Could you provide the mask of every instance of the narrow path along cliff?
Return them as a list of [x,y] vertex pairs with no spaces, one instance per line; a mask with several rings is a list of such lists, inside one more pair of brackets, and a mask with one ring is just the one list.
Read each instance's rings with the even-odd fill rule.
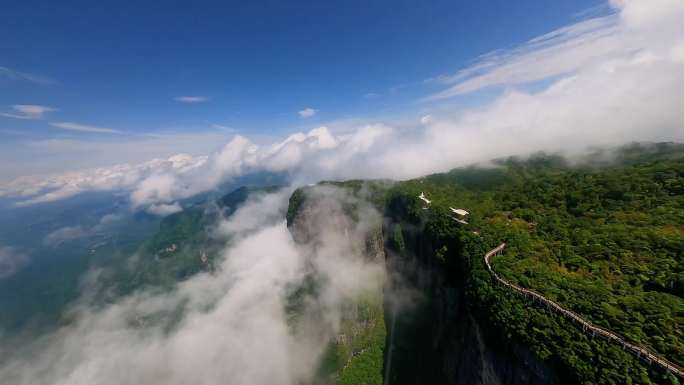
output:
[[523,288],[507,281],[499,276],[493,269],[491,265],[491,258],[502,253],[505,247],[505,243],[502,244],[486,253],[484,259],[487,269],[494,279],[496,283],[512,291],[541,304],[569,319],[573,322],[581,326],[583,331],[592,337],[599,336],[622,346],[623,350],[627,350],[639,358],[650,364],[655,364],[668,371],[684,379],[684,368],[652,352],[647,349],[629,341],[616,333],[594,325],[587,321],[576,313],[563,307],[555,302],[531,290]]

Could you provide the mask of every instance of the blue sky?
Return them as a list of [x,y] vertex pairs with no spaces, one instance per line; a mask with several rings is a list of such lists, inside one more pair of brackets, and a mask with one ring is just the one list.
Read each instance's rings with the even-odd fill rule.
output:
[[[577,14],[597,4],[593,1],[542,2],[538,1],[453,1],[235,2],[142,4],[138,2],[46,2],[14,1],[4,5],[0,18],[2,60],[0,66],[53,79],[55,84],[0,80],[0,105],[37,104],[59,108],[50,118],[131,132],[209,127],[212,123],[236,128],[243,132],[279,132],[301,124],[297,111],[309,106],[319,111],[315,119],[332,120],[399,108],[430,87],[419,85],[424,79],[455,71],[482,53],[517,43],[576,20]],[[50,133],[43,122],[19,122],[2,119],[0,127]],[[185,104],[173,101],[177,96],[201,96],[209,99],[205,103]]]
[[631,141],[680,141],[684,133],[680,102],[684,85],[684,38],[681,34],[684,3],[676,0],[589,0],[554,2],[528,1],[360,2],[184,3],[155,5],[132,3],[8,3],[0,14],[0,182],[0,196],[12,196],[27,204],[59,200],[85,191],[126,190],[137,206],[170,209],[176,200],[246,173],[266,171],[287,172],[300,183],[333,178],[409,178],[508,155],[542,151],[580,151],[590,146],[615,146]]

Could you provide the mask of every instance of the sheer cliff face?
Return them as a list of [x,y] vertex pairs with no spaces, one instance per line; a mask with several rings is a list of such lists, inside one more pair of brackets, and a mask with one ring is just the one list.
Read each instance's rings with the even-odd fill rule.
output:
[[[388,216],[383,220],[381,215],[362,199],[335,187],[319,186],[298,192],[295,210],[291,211],[289,227],[295,241],[307,249],[314,261],[317,255],[331,253],[330,245],[334,243],[338,259],[356,258],[366,266],[386,266],[390,279],[384,289],[384,314],[370,320],[357,317],[365,311],[358,298],[347,300],[341,326],[333,344],[338,351],[344,351],[341,357],[337,357],[335,373],[330,377],[344,383],[345,373],[354,370],[354,359],[372,348],[379,348],[368,343],[359,345],[358,341],[368,337],[374,327],[382,323],[386,328],[387,338],[381,346],[385,353],[374,356],[376,366],[381,368],[382,378],[375,383],[394,384],[428,384],[536,385],[560,383],[553,372],[523,347],[507,341],[475,314],[471,314],[465,288],[468,283],[467,267],[458,253],[459,241],[450,244],[450,263],[436,257],[440,243],[427,235],[422,225],[405,223],[396,230],[401,218]],[[396,248],[398,232],[402,233],[402,251]],[[383,296],[378,290],[374,295]]]
[[359,257],[366,262],[384,263],[384,252],[382,236],[382,215],[364,200],[350,194],[343,189],[330,186],[316,186],[295,194],[304,194],[291,218],[289,225],[293,237],[298,244],[309,247],[311,252],[325,252],[329,245],[335,245],[345,258]]
[[[321,361],[316,383],[356,384],[362,378],[366,384],[382,384],[382,370],[385,329],[382,301],[382,289],[385,283],[385,263],[380,213],[363,200],[350,194],[346,190],[330,186],[320,186],[297,191],[293,196],[299,199],[295,207],[291,198],[288,219],[288,225],[293,238],[306,256],[310,284],[307,303],[330,303],[330,293],[344,293],[334,301],[334,307],[327,306],[324,314],[308,313],[306,308],[299,310],[300,318],[327,317],[334,323],[335,334],[329,340],[328,348]],[[333,318],[328,314],[331,309],[338,314]]]
[[[440,240],[431,237],[423,224],[401,222],[401,218],[388,214],[383,233],[387,236],[386,251],[388,269],[392,278],[392,288],[385,293],[397,297],[400,302],[408,296],[413,299],[409,305],[397,308],[394,336],[392,369],[388,375],[390,384],[431,383],[435,384],[530,385],[555,384],[561,383],[554,372],[524,347],[506,338],[488,324],[487,320],[471,312],[474,307],[466,291],[469,279],[468,265],[460,253],[460,242],[450,243],[448,252],[440,257],[440,250],[445,250]],[[401,245],[401,250],[397,250],[397,245]]]

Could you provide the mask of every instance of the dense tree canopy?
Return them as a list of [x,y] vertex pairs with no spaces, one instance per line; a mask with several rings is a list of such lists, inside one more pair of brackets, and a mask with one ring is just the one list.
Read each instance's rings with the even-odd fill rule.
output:
[[[639,361],[606,342],[589,339],[564,320],[534,307],[515,296],[493,286],[481,260],[484,252],[504,241],[508,245],[504,255],[493,260],[494,269],[507,279],[538,292],[581,314],[595,324],[608,328],[679,363],[684,364],[684,200],[684,149],[681,145],[663,144],[651,147],[628,146],[610,155],[599,153],[574,165],[561,157],[539,154],[524,160],[512,158],[496,161],[496,168],[480,169],[473,167],[399,183],[387,193],[387,215],[395,217],[400,226],[419,226],[430,242],[435,257],[448,267],[450,259],[466,258],[470,267],[471,302],[506,335],[528,343],[538,355],[571,374],[571,378],[584,383],[677,383],[674,377],[644,366]],[[407,231],[394,228],[388,245],[396,247],[410,243],[411,236]],[[450,219],[450,207],[466,209],[471,212],[466,226]],[[417,197],[422,191],[432,201],[427,210]]]

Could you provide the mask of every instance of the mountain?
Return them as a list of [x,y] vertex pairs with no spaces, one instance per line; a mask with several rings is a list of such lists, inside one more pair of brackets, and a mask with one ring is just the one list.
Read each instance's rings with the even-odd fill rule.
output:
[[[684,259],[684,145],[667,143],[654,145],[629,145],[612,152],[598,151],[587,157],[571,161],[556,155],[537,154],[526,159],[510,158],[496,160],[490,168],[470,167],[396,183],[377,181],[328,182],[324,184],[363,198],[383,214],[383,224],[367,233],[370,239],[377,230],[382,234],[384,262],[392,279],[384,291],[384,322],[387,338],[383,341],[365,339],[363,343],[341,340],[331,342],[339,350],[352,353],[338,355],[337,377],[356,371],[352,361],[344,357],[364,357],[365,351],[384,350],[383,381],[393,384],[548,384],[679,383],[675,374],[641,360],[614,342],[592,337],[564,317],[495,284],[482,259],[487,251],[505,242],[504,254],[493,258],[493,270],[507,281],[534,291],[576,313],[597,327],[604,328],[677,364],[684,365]],[[311,214],[307,201],[327,190],[320,186],[303,188],[291,195],[288,221],[296,240]],[[410,295],[413,305],[398,309],[393,303]],[[464,209],[470,214],[459,223],[452,209]],[[347,217],[354,219],[354,205],[348,205]],[[377,367],[381,363],[365,363],[364,367]],[[356,319],[358,330],[365,324]],[[328,192],[332,198],[340,193]]]
[[167,289],[201,271],[211,271],[214,267],[214,262],[224,248],[230,244],[230,239],[226,239],[215,231],[220,219],[228,219],[248,199],[256,195],[271,193],[279,189],[279,186],[251,187],[242,186],[220,197],[201,201],[163,218],[159,224],[158,231],[149,237],[140,247],[134,257],[126,264],[117,263],[105,273],[108,279],[101,287],[103,296],[116,298],[142,288],[157,287]]
[[[680,384],[681,379],[646,355],[635,357],[634,345],[680,366],[684,364],[684,144],[633,144],[612,150],[596,149],[586,156],[571,158],[548,154],[496,159],[484,166],[469,166],[405,181],[375,180],[327,181],[293,190],[286,211],[282,199],[289,190],[261,185],[205,194],[184,200],[182,211],[161,218],[127,211],[125,196],[95,195],[40,208],[14,209],[0,220],[0,241],[16,245],[0,251],[30,259],[0,278],[0,322],[5,352],[32,341],[21,351],[31,358],[35,350],[69,335],[68,345],[81,352],[74,336],[92,325],[99,342],[101,323],[88,324],[93,319],[108,321],[110,315],[120,311],[116,332],[135,337],[154,334],[152,341],[173,341],[192,319],[211,318],[213,306],[230,297],[239,305],[211,324],[223,330],[226,320],[245,326],[241,308],[267,310],[268,317],[293,345],[277,346],[297,358],[292,346],[308,351],[303,383],[309,383],[310,366],[316,367],[313,384],[481,384],[485,385],[590,384]],[[221,289],[191,313],[184,308],[185,296],[173,297],[186,286],[198,287],[200,295],[219,280]],[[590,331],[601,330],[619,335],[630,345],[600,338]],[[236,281],[246,288],[259,284],[254,298],[231,290]],[[171,298],[178,299],[159,310],[136,307]],[[586,323],[575,321],[549,304],[560,306]],[[251,224],[252,208],[260,212],[262,222]],[[254,275],[243,274],[251,262],[259,266]],[[252,255],[255,243],[269,244]],[[225,224],[241,227],[240,231],[226,231]],[[495,254],[485,263],[489,250],[503,250]],[[272,299],[270,304],[260,302],[264,295]],[[62,325],[57,334],[45,333]]]
[[131,214],[128,210],[125,197],[109,193],[86,193],[81,196],[34,206],[0,208],[0,249],[8,250],[11,254],[24,256],[24,264],[0,278],[0,334],[11,334],[18,331],[39,330],[56,325],[66,306],[81,295],[81,279],[91,267],[124,259],[134,253],[140,245],[152,236],[158,227],[160,218],[144,213]]
[[[253,194],[272,192],[276,187],[243,187],[218,196],[216,192],[190,198],[183,202],[184,210],[162,218],[142,212],[130,213],[125,197],[115,194],[87,194],[60,202],[36,206],[3,209],[0,224],[0,252],[3,245],[13,245],[3,250],[25,257],[26,263],[11,274],[0,278],[0,334],[10,335],[19,332],[41,332],[69,320],[63,314],[69,305],[83,295],[83,280],[88,278],[87,272],[98,272],[96,284],[88,290],[87,298],[97,304],[109,303],[140,288],[147,287],[168,288],[200,271],[211,269],[214,258],[225,244],[225,240],[216,240],[211,233],[219,218],[228,218]],[[259,186],[275,177],[245,178]]]

